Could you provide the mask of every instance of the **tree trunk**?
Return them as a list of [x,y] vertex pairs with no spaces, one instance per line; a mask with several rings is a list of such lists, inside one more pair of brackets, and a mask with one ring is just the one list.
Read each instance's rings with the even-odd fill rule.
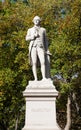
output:
[[69,96],[68,95],[67,104],[67,122],[65,127],[64,130],[70,130],[71,124],[71,109],[70,104],[71,106],[71,100]]
[[17,117],[15,126],[15,130],[17,130],[18,126],[18,117]]

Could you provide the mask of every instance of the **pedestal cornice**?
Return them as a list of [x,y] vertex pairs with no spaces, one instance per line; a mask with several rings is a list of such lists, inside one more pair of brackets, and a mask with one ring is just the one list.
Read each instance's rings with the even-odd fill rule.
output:
[[49,80],[44,80],[46,81],[29,81],[29,83],[26,88],[24,92],[23,91],[23,96],[26,97],[57,97],[58,95],[58,91],[56,90],[54,84],[53,86],[53,81]]

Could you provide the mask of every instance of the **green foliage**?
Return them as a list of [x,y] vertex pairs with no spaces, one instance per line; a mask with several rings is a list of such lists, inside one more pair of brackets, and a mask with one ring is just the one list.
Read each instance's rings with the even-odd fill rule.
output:
[[[65,115],[67,96],[73,92],[75,92],[77,97],[77,101],[80,107],[81,105],[80,98],[81,97],[77,96],[81,94],[81,85],[80,81],[81,77],[81,26],[81,1],[79,0],[72,1],[70,0],[58,0],[60,1],[55,0],[51,1],[52,0],[40,0],[42,1],[37,0],[33,1],[33,0],[26,1],[29,3],[22,3],[22,1],[14,2],[14,3],[8,0],[7,0],[3,3],[0,2],[0,60],[0,112],[1,110],[0,117],[0,129],[3,130],[11,130],[15,129],[15,127],[17,119],[18,119],[18,128],[16,129],[20,130],[24,122],[24,100],[22,94],[22,93],[30,79],[33,79],[31,68],[29,65],[28,54],[28,49],[29,43],[25,41],[26,31],[33,25],[32,20],[35,15],[39,15],[42,19],[42,23],[40,24],[46,28],[49,42],[49,47],[51,54],[52,52],[51,63],[51,74],[53,78],[56,74],[57,75],[57,79],[55,82],[55,84],[60,93],[59,100],[58,98],[57,105],[58,113],[64,112]],[[75,124],[73,119],[73,124],[72,126],[75,126],[80,119],[80,116]],[[64,127],[65,123],[64,121],[60,126]],[[61,77],[62,78],[58,80],[58,73]],[[78,130],[78,125],[77,128],[76,127],[72,127],[72,130],[73,130],[73,128]],[[65,117],[63,117],[64,119],[65,121]],[[74,115],[76,116],[75,112]]]

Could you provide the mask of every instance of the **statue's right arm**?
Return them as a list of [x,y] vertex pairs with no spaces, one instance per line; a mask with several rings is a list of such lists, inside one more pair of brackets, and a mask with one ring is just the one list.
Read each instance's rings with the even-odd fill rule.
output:
[[29,28],[26,36],[26,41],[30,40],[30,41],[35,39],[35,36],[33,35],[31,35],[31,30]]

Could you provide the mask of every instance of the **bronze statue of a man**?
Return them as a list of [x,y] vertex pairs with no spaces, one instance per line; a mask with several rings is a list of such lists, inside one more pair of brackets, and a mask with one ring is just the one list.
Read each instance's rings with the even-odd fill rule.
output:
[[33,27],[28,29],[26,37],[26,41],[30,40],[28,41],[30,41],[29,50],[29,54],[32,64],[32,69],[34,77],[35,80],[39,80],[37,78],[37,64],[38,60],[37,62],[37,56],[39,59],[41,67],[41,71],[43,80],[45,80],[49,78],[50,78],[50,65],[49,56],[50,54],[48,50],[48,42],[46,34],[46,29],[42,27],[40,27],[40,24],[41,20],[39,16],[35,16],[33,20],[34,25]]

